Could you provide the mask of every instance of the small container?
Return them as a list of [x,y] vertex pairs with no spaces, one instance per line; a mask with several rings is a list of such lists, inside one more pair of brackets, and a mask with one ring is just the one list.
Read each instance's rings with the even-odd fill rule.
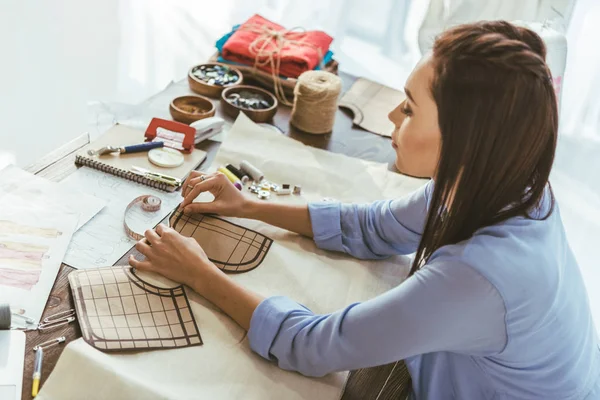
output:
[[[225,89],[221,94],[221,103],[223,111],[232,118],[236,118],[241,110],[254,122],[261,123],[272,120],[277,111],[278,102],[274,95],[267,91],[257,87],[248,85],[240,85]],[[251,102],[248,103],[240,99],[251,99]]]
[[241,85],[243,81],[243,75],[238,69],[228,65],[216,63],[206,63],[197,65],[191,68],[188,73],[188,82],[191,90],[199,94],[214,98],[218,98],[221,93],[225,88],[237,86]]
[[169,110],[172,117],[175,121],[181,122],[186,124],[190,124],[198,120],[214,116],[216,110],[214,104],[206,97],[194,95],[188,95],[179,97],[172,100],[169,106]]

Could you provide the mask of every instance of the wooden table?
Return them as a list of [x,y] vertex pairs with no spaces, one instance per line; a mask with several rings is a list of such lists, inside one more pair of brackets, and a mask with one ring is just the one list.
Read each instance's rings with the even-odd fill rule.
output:
[[[312,135],[300,132],[289,125],[291,108],[281,106],[273,122],[288,136],[314,147],[367,160],[388,163],[392,171],[395,154],[389,139],[362,130],[353,126],[351,114],[338,109],[334,129],[330,135]],[[397,399],[406,393],[407,372],[403,362],[399,362],[377,367],[352,371],[343,396],[343,400],[364,399]],[[55,181],[59,181],[76,170],[74,159],[77,150],[89,143],[89,134],[83,134],[26,168],[28,171]],[[27,332],[26,352],[23,385],[23,399],[31,399],[31,388],[34,356],[33,347],[45,341],[64,335],[69,342],[82,336],[78,324],[74,323],[63,328],[44,333],[37,331]],[[64,263],[61,267],[45,308],[43,318],[74,307],[67,277],[73,269]],[[41,383],[42,385],[53,369],[65,345],[51,346],[44,354],[44,362]],[[220,144],[209,140],[200,144],[196,147],[208,152],[207,160],[199,167],[204,169],[211,164]],[[344,93],[357,78],[341,73]],[[121,258],[118,264],[126,264],[128,255],[136,251],[134,249]],[[217,115],[225,117],[217,105]]]

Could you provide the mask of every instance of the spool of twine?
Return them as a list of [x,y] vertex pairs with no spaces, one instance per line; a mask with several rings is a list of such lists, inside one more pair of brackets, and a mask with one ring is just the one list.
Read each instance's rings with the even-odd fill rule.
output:
[[5,330],[10,329],[11,325],[11,310],[9,304],[0,304],[0,330]]
[[300,75],[294,90],[294,102],[290,122],[295,127],[305,132],[315,134],[324,134],[332,131],[335,119],[338,98],[341,91],[342,83],[341,79],[337,75],[324,71],[307,71]]

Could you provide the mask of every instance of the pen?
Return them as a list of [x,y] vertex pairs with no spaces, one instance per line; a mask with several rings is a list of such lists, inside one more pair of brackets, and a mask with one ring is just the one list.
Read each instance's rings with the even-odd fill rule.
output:
[[32,386],[32,397],[36,397],[38,393],[39,389],[39,385],[41,377],[42,366],[43,356],[43,348],[39,346],[36,351],[36,355],[34,365],[34,370],[32,378],[33,379]]

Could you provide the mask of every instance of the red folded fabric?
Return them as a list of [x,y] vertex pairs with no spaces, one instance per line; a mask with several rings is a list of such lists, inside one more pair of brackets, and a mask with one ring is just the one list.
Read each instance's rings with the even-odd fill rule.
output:
[[[279,56],[281,61],[279,75],[296,78],[305,71],[313,70],[320,63],[320,57],[324,56],[328,50],[333,38],[322,31],[315,31],[297,32],[288,32],[284,37],[288,41]],[[263,27],[285,32],[286,28],[266,19],[259,15],[254,15],[239,28],[227,41],[223,47],[222,56],[227,60],[248,65],[254,65],[256,56],[250,49],[251,44],[264,33]],[[275,38],[269,38],[270,44],[267,50],[276,49],[276,42]],[[270,64],[259,66],[259,68],[272,73]],[[264,57],[259,59],[264,60]]]

